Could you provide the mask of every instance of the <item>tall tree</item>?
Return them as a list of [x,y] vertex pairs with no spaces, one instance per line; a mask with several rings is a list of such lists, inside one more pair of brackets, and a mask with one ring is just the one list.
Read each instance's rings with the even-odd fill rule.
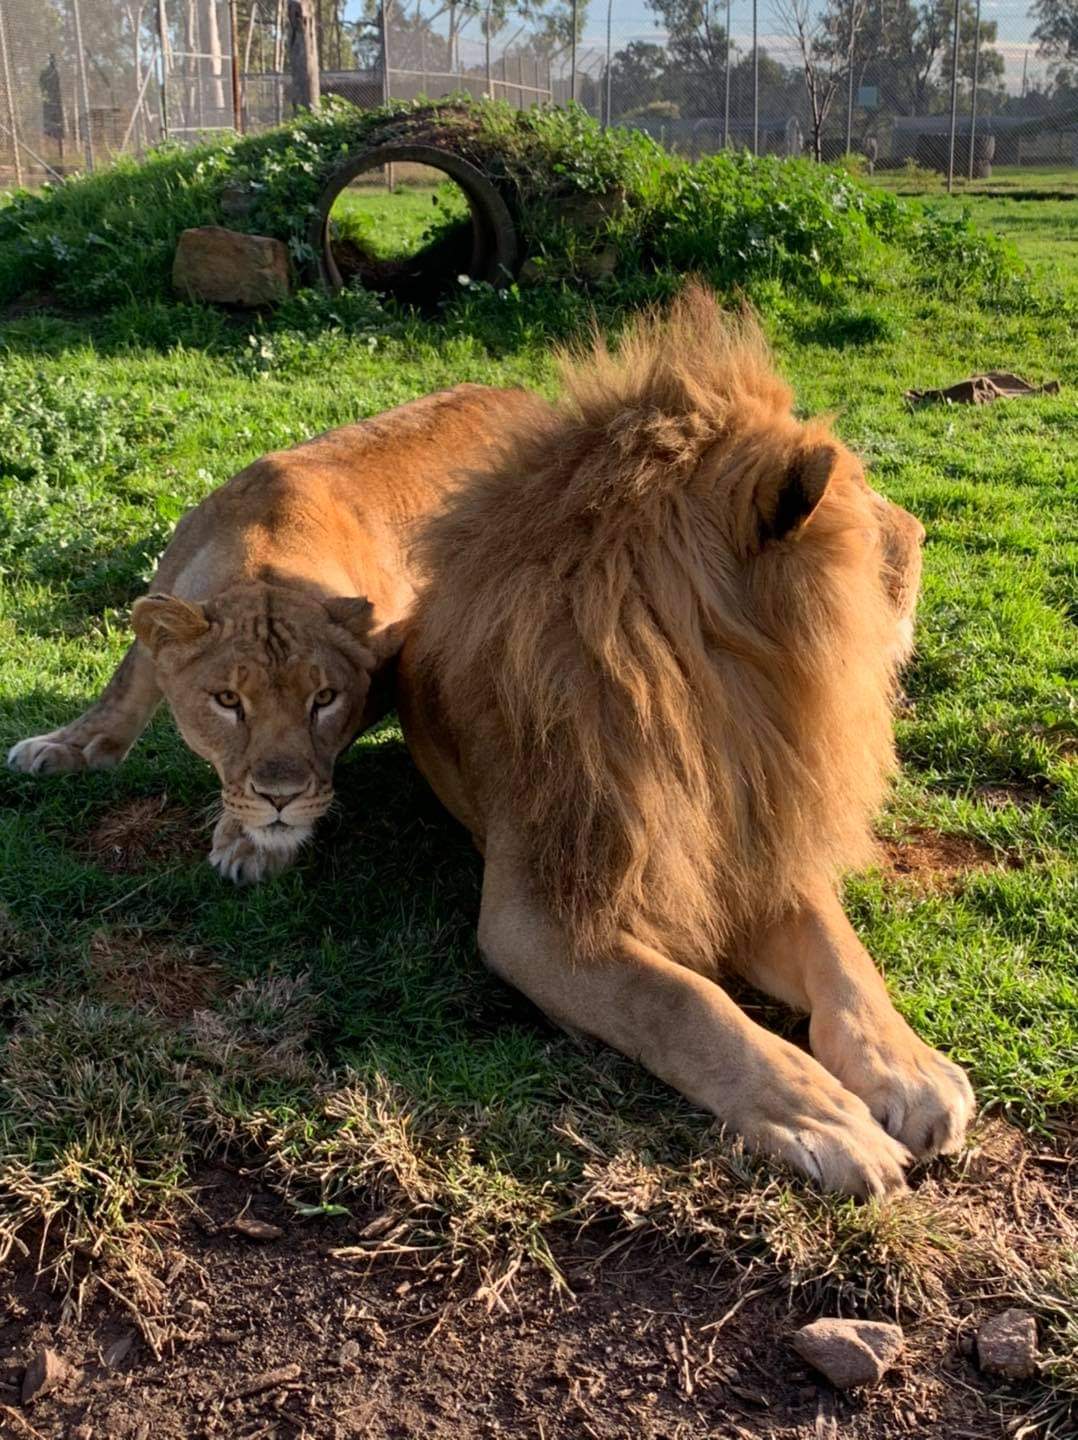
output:
[[1030,11],[1038,21],[1031,34],[1039,43],[1039,53],[1045,56],[1066,60],[1078,60],[1078,0],[1034,0]]
[[681,103],[683,114],[721,114],[725,83],[727,40],[726,30],[718,17],[725,14],[725,0],[647,0],[648,6],[656,15],[667,32],[667,71],[669,79],[676,80],[680,93],[663,96]]

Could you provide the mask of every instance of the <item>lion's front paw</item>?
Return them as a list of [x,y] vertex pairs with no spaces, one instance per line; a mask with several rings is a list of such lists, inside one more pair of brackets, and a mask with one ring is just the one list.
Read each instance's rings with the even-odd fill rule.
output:
[[47,736],[35,736],[20,741],[8,751],[7,762],[10,768],[28,774],[51,774],[75,771],[85,768],[85,757],[81,748]]
[[912,1158],[906,1147],[878,1126],[863,1101],[847,1090],[810,1057],[784,1044],[784,1060],[775,1070],[780,1083],[773,1083],[765,1092],[761,1115],[742,1126],[746,1139],[756,1148],[784,1160],[826,1190],[865,1199],[889,1195],[907,1189],[904,1173]]
[[260,848],[237,821],[226,815],[221,818],[215,828],[209,862],[221,875],[239,885],[251,885],[281,873],[291,865],[300,847],[289,848],[280,844],[271,849]]
[[123,757],[124,749],[106,735],[94,735],[81,744],[67,738],[63,730],[47,735],[29,737],[15,744],[8,752],[7,761],[10,768],[25,773],[39,775],[66,773],[87,769],[105,769],[114,767]]
[[963,1071],[940,1052],[929,1047],[896,1015],[890,1024],[874,1027],[871,1034],[866,1027],[834,1020],[821,1028],[813,1017],[812,1049],[822,1063],[862,1100],[887,1133],[902,1142],[918,1160],[959,1150],[976,1108],[971,1086]]

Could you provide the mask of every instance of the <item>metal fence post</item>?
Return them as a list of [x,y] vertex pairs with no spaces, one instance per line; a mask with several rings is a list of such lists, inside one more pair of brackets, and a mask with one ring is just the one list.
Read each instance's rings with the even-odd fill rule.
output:
[[976,130],[977,108],[977,93],[979,73],[979,62],[981,11],[981,0],[977,0],[976,11],[973,70],[971,105],[971,118],[969,140],[968,171],[968,178],[971,183],[974,178],[974,149]]
[[169,62],[168,35],[165,0],[157,0],[157,24],[161,69],[161,114],[162,140],[169,140],[168,78]]
[[752,24],[753,28],[753,156],[759,155],[759,60],[758,37],[758,0],[753,0]]
[[854,10],[851,4],[850,31],[850,37],[848,53],[847,113],[846,122],[845,154],[850,154],[852,150],[852,129],[854,86],[854,67],[855,39]]
[[21,187],[23,181],[20,150],[9,61],[6,31],[2,6],[0,6],[0,57],[2,64],[8,122],[11,138],[14,170],[17,185]]
[[89,95],[79,7],[79,0],[71,0],[71,4],[77,55],[77,67],[80,85],[80,101],[83,112],[84,140],[84,151],[87,171],[92,174],[94,167],[94,159],[91,126]]
[[382,0],[379,10],[380,41],[382,72],[382,94],[383,104],[388,104],[391,97],[391,89],[389,67],[388,10],[389,0]]
[[229,0],[229,18],[231,61],[231,76],[234,128],[239,135],[244,131],[238,52],[238,34],[236,0]]
[[609,127],[611,120],[611,96],[612,92],[611,69],[612,23],[612,16],[613,0],[608,0],[607,11],[605,73],[605,111],[604,128]]
[[954,0],[953,41],[949,146],[947,177],[947,192],[952,194],[953,186],[956,124],[957,118],[957,91],[959,56],[960,12],[961,0]]
[[492,0],[487,0],[484,25],[485,31],[485,66],[486,94],[488,99],[493,99],[493,87],[491,63],[491,36]]
[[725,61],[723,127],[723,150],[729,147],[730,94],[731,60],[731,0],[726,0],[726,20]]
[[570,54],[571,73],[570,78],[570,101],[576,101],[576,65],[578,18],[578,0],[572,0],[571,7],[571,24],[572,28]]

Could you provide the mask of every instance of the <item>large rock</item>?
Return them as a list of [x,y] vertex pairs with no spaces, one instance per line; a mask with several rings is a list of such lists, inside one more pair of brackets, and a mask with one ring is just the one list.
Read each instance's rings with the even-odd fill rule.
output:
[[977,1334],[977,1354],[980,1367],[983,1371],[1001,1375],[1011,1379],[1025,1379],[1035,1372],[1037,1360],[1037,1335],[1035,1318],[1031,1313],[1013,1307],[985,1321],[979,1328]]
[[903,1331],[894,1324],[862,1320],[829,1318],[815,1321],[796,1332],[790,1340],[794,1350],[840,1390],[877,1383],[901,1353],[904,1343]]
[[286,298],[290,291],[287,247],[279,239],[236,232],[220,227],[208,226],[184,230],[180,235],[174,261],[172,277],[174,288],[188,298],[235,306],[256,307],[274,304]]

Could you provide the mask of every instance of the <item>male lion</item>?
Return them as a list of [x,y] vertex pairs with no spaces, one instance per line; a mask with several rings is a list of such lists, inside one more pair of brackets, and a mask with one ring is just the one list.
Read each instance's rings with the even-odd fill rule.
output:
[[371,682],[398,652],[415,591],[408,550],[411,526],[435,508],[454,475],[482,464],[499,429],[543,404],[528,393],[463,384],[255,461],[182,518],[160,562],[150,594],[136,602],[131,616],[137,639],[95,705],[63,728],[16,743],[7,757],[14,768],[36,774],[114,767],[125,757],[164,695],[188,746],[214,766],[222,783],[223,812],[214,831],[210,860],[221,874],[241,883],[253,882],[288,866],[331,803],[333,762],[357,734],[388,709],[390,685]]
[[[486,962],[564,1027],[603,1038],[730,1124],[756,1149],[782,1158],[827,1188],[866,1197],[901,1189],[909,1162],[959,1147],[974,1104],[963,1072],[917,1038],[897,1013],[835,894],[838,875],[871,854],[870,822],[893,764],[890,704],[919,580],[920,524],[869,488],[857,461],[821,422],[800,423],[752,320],[724,318],[707,293],[695,288],[668,315],[638,324],[613,357],[603,346],[567,372],[568,393],[556,408],[525,417],[489,474],[474,480],[426,527],[419,553],[425,580],[400,665],[398,701],[412,753],[443,802],[472,832],[485,860],[478,940]],[[753,1023],[717,982],[732,973],[810,1014],[811,1056]]]

